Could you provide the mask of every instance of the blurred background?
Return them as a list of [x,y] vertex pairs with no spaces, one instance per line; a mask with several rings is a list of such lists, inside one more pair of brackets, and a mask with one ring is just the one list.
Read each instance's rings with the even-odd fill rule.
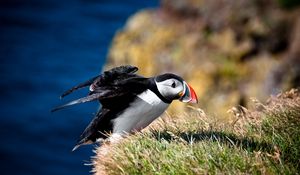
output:
[[[108,57],[108,66],[113,66],[130,63],[138,66],[143,75],[153,75],[163,72],[174,72],[182,76],[196,90],[199,100],[197,107],[203,108],[205,112],[223,122],[233,120],[227,110],[238,105],[248,107],[250,98],[254,97],[263,101],[270,96],[300,85],[300,19],[299,0],[242,0],[238,1],[232,0],[160,0],[160,8],[153,10],[145,10],[136,14],[128,20],[123,30],[115,36]],[[187,110],[187,105],[178,102],[173,104],[168,111],[173,114]]]
[[[231,107],[239,105],[247,107],[251,96],[263,100],[271,95],[300,85],[300,19],[299,0],[171,0],[152,1],[126,0],[78,0],[70,1],[46,0],[42,1],[36,0],[1,0],[0,5],[0,15],[1,99],[1,114],[0,123],[1,141],[0,150],[2,174],[85,174],[92,169],[82,163],[90,163],[90,156],[94,155],[91,146],[85,146],[72,154],[71,150],[77,139],[92,118],[98,107],[97,103],[88,103],[51,114],[50,108],[77,97],[85,95],[85,91],[73,94],[62,101],[57,98],[63,91],[99,73],[103,67],[106,69],[123,64],[131,64],[139,67],[142,75],[151,76],[164,72],[173,72],[181,75],[198,93],[199,102],[196,106],[202,108],[205,112],[221,121],[231,122],[232,118],[227,112]],[[168,112],[175,115],[189,110],[181,103],[173,103]]]
[[83,147],[75,152],[71,151],[79,136],[91,120],[98,107],[98,103],[91,103],[51,114],[50,111],[52,107],[77,97],[85,95],[87,90],[76,94],[61,102],[58,97],[63,91],[76,84],[100,73],[106,58],[107,52],[115,32],[123,26],[127,18],[142,8],[157,7],[159,1],[117,0],[34,0],[0,0],[0,55],[1,59],[0,70],[1,81],[0,98],[1,107],[0,128],[1,141],[0,148],[1,174],[5,175],[20,174],[24,175],[41,174],[49,175],[60,174],[88,174],[92,167],[82,165],[90,162],[90,158],[93,154],[91,146]]

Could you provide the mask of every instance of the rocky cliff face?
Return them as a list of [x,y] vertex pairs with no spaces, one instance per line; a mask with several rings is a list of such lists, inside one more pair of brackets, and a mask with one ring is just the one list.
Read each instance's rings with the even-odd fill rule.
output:
[[[139,73],[146,76],[151,76],[165,72],[173,72],[181,76],[194,87],[198,95],[199,101],[198,106],[214,116],[226,116],[226,112],[230,107],[238,105],[246,106],[250,97],[257,97],[262,100],[273,93],[293,87],[299,86],[300,64],[300,29],[299,8],[284,9],[275,1],[268,0],[256,1],[244,0],[240,1],[230,0],[161,0],[161,6],[157,9],[140,11],[131,17],[124,28],[117,33],[112,43],[108,58],[107,68],[123,64],[131,64],[140,67]],[[185,104],[174,103],[168,112],[175,113],[186,110]]]

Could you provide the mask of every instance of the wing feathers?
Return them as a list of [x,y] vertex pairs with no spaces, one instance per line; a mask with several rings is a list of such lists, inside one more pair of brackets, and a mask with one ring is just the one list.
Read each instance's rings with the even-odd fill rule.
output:
[[67,107],[70,106],[77,104],[83,103],[99,99],[99,97],[100,97],[104,94],[102,93],[95,93],[97,94],[93,94],[79,99],[75,100],[72,101],[63,105],[57,107],[51,110],[51,112],[55,112],[56,111]]
[[61,98],[62,98],[68,95],[74,91],[80,89],[91,85],[91,84],[101,75],[97,76],[85,82],[81,83],[78,85],[71,88],[63,93],[60,97]]
[[[114,79],[123,74],[134,74],[138,69],[137,67],[129,65],[125,65],[127,66],[120,66],[109,70],[104,72],[103,74],[97,76],[71,88],[63,93],[60,97],[60,98],[64,98],[66,96],[70,94],[76,90],[89,86],[94,83],[96,83],[99,87],[103,82],[107,82],[114,81]],[[98,82],[95,82],[96,81]]]

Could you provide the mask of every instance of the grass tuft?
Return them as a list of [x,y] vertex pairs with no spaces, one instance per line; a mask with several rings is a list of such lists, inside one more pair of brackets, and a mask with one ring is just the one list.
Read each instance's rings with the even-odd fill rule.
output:
[[236,107],[229,110],[233,115],[233,120],[226,123],[217,121],[213,118],[206,115],[202,110],[195,108],[185,115],[176,117],[170,116],[166,116],[158,121],[153,125],[142,133],[138,133],[130,136],[118,144],[112,145],[106,145],[109,150],[103,154],[103,147],[97,148],[97,156],[94,160],[94,164],[96,174],[194,174],[299,174],[300,170],[300,96],[298,91],[294,89],[290,91],[270,98],[265,105],[254,99],[254,109],[247,109],[243,107]]

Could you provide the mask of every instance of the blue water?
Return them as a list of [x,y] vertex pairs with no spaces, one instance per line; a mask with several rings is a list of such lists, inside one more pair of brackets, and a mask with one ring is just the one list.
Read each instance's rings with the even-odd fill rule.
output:
[[36,174],[52,175],[59,174],[88,174],[91,168],[82,164],[90,161],[93,146],[85,146],[74,152],[70,152],[77,139],[92,118],[98,107],[98,103],[88,103],[51,114],[50,109],[57,105],[80,96],[85,95],[86,91],[77,93],[62,101],[57,97],[66,89],[99,73],[105,60],[109,45],[116,31],[122,27],[129,16],[142,8],[158,6],[158,1],[122,0],[75,0],[71,1],[63,0],[0,0],[0,80],[0,103],[1,107],[0,126],[1,139],[0,150],[0,170],[2,175],[9,174],[19,174],[23,175]]

